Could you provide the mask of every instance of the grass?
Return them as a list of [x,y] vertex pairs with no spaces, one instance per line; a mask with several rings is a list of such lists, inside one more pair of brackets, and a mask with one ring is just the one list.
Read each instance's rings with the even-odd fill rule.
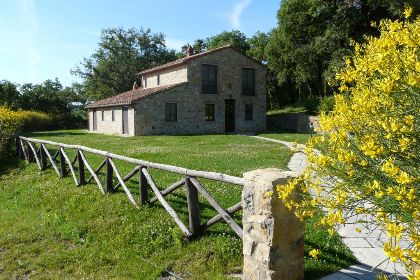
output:
[[[70,176],[60,180],[51,168],[41,172],[35,164],[28,165],[22,161],[13,160],[0,165],[0,278],[27,278],[36,279],[55,278],[78,279],[82,278],[97,279],[105,278],[120,279],[156,279],[170,271],[180,274],[187,279],[227,279],[230,273],[240,273],[242,261],[242,242],[225,223],[218,223],[194,241],[187,241],[161,205],[156,204],[136,210],[129,202],[124,193],[101,195],[94,183],[77,188]],[[260,168],[275,167],[284,169],[291,153],[287,148],[274,143],[264,142],[244,136],[230,135],[121,137],[92,134],[81,131],[58,131],[43,133],[32,133],[27,136],[65,143],[79,144],[137,158],[201,170],[221,172],[241,177],[243,172]],[[354,262],[350,252],[336,236],[328,240],[325,232],[313,229],[313,220],[306,225],[305,238],[306,246],[305,251],[306,279],[314,279],[337,270]],[[201,180],[223,208],[228,207],[240,201],[241,189],[232,185]],[[166,198],[184,221],[187,221],[184,192],[180,190]],[[151,170],[159,187],[167,186],[180,178],[173,174]],[[203,220],[216,214],[206,202],[200,198]],[[320,248],[323,252],[319,260],[310,259],[307,252],[313,248]],[[133,166],[115,161],[123,174],[128,173]],[[89,162],[96,166],[100,163],[101,158],[86,154]],[[138,195],[136,177],[128,185],[134,195]],[[239,222],[241,216],[235,215]]]
[[259,136],[260,136],[274,139],[279,140],[291,142],[295,142],[299,144],[304,144],[311,138],[311,134],[295,133],[286,132],[278,131],[267,131],[258,135]]
[[290,106],[279,109],[271,110],[267,112],[267,115],[272,115],[288,113],[302,113],[307,112],[307,109],[305,107],[301,106],[296,107]]

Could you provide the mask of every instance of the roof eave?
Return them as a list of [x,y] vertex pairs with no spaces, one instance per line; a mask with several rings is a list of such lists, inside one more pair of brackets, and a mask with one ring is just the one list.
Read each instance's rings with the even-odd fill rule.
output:
[[83,108],[87,109],[91,109],[98,108],[109,107],[118,106],[131,105],[132,103],[131,101],[129,102],[114,103],[110,104],[94,105],[94,103],[88,105]]
[[[143,75],[153,73],[172,68],[182,65],[186,64],[186,61],[184,61],[177,63],[162,67],[158,69],[147,69],[143,71],[138,73],[138,75]],[[158,65],[157,67],[159,67]]]

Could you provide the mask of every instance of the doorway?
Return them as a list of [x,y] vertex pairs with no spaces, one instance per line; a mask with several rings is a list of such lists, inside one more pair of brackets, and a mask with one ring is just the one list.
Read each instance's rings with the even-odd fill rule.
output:
[[95,131],[97,130],[97,111],[95,110],[93,110],[92,125],[92,130]]
[[233,99],[225,99],[225,132],[234,132],[235,130],[235,100]]
[[128,127],[128,107],[123,107],[122,110],[122,130],[123,134],[129,134]]

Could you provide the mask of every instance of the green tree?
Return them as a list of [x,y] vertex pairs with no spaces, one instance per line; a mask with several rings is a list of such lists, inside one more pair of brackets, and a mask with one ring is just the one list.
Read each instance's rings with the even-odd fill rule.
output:
[[[207,45],[205,40],[203,39],[196,39],[192,45],[191,46],[193,49],[195,54],[197,54],[203,52],[207,50]],[[188,47],[191,44],[187,44],[182,46],[181,51],[178,55],[180,57],[185,57]]]
[[230,45],[236,48],[242,52],[245,53],[249,50],[250,47],[245,34],[242,32],[238,30],[233,30],[231,31],[224,31],[221,33],[207,38],[206,41],[206,45],[208,50],[214,49],[220,47],[228,45]]
[[59,115],[64,114],[69,112],[68,103],[62,99],[64,98],[59,94],[63,87],[57,78],[53,81],[51,80],[47,80],[40,84],[24,83],[20,88],[21,96],[19,100],[18,108],[25,110],[30,110],[42,112]]
[[326,82],[332,79],[335,72],[343,63],[343,57],[352,53],[349,41],[363,42],[366,36],[378,36],[377,30],[371,26],[371,22],[378,22],[384,18],[396,19],[403,17],[403,9],[405,5],[412,5],[418,7],[418,0],[403,0],[399,1],[387,0],[283,0],[277,15],[279,25],[274,30],[266,49],[268,65],[275,74],[282,92],[286,92],[291,102],[303,101],[309,97],[322,97],[330,94],[335,90]]
[[136,29],[132,28],[127,30],[120,28],[111,28],[102,30],[101,39],[98,50],[89,58],[85,58],[71,73],[83,79],[83,86],[89,100],[95,100],[111,96],[129,90],[135,81],[139,81],[139,77],[137,73],[143,70],[163,64],[176,59],[176,55],[175,51],[168,50],[165,44],[165,35],[162,33],[152,33],[150,29]]
[[20,97],[20,95],[18,89],[17,90],[18,85],[6,80],[2,80],[1,82],[0,80],[0,106],[4,106],[12,109],[16,109],[18,105],[18,101]]

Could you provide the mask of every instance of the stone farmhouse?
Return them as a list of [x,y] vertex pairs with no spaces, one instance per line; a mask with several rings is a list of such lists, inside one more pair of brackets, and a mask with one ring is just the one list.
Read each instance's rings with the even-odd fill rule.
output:
[[230,46],[226,46],[198,54],[194,54],[191,46],[187,51],[187,56],[172,62],[140,72],[142,84],[141,88],[134,85],[132,90],[104,99],[92,103],[86,106],[89,116],[89,130],[101,133],[134,135],[179,134],[231,133],[266,130],[266,67]]

